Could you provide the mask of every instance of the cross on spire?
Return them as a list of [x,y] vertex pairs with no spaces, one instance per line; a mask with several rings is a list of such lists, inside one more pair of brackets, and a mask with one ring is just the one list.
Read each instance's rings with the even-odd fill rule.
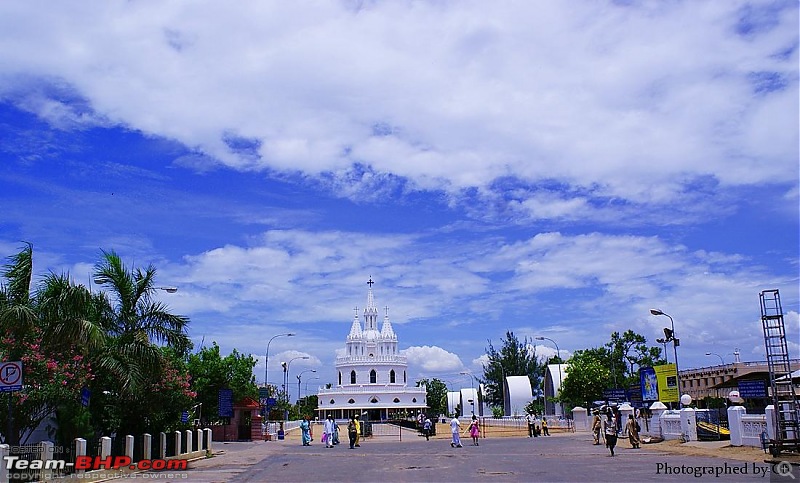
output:
[[374,283],[374,282],[371,277],[371,275],[367,283],[370,287],[371,288]]

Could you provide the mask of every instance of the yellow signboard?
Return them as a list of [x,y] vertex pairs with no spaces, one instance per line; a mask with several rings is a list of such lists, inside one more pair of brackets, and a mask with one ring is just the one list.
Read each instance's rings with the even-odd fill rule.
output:
[[659,400],[662,402],[679,402],[679,390],[677,380],[677,370],[675,364],[666,364],[653,367],[657,380]]

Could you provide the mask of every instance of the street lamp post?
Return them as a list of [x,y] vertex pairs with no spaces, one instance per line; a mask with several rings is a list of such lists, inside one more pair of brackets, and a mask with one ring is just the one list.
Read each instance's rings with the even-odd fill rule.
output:
[[705,355],[708,356],[712,356],[712,355],[716,356],[720,359],[721,365],[725,366],[724,358],[720,355],[716,353],[710,352],[706,352]]
[[663,346],[663,350],[665,359],[668,364],[668,355],[666,347],[667,342],[668,342],[666,338],[658,338],[657,337],[656,342],[662,344]]
[[289,396],[288,392],[289,390],[288,386],[289,378],[289,370],[291,362],[298,359],[310,359],[310,356],[300,356],[290,359],[287,363],[285,369],[284,379],[285,379],[284,383],[286,402],[289,402]]
[[650,309],[650,313],[655,316],[665,316],[669,318],[671,322],[671,330],[665,329],[665,337],[667,341],[672,341],[673,345],[674,357],[676,369],[676,381],[678,388],[678,396],[680,408],[683,404],[680,401],[682,388],[681,387],[679,369],[677,351],[677,347],[680,343],[680,340],[675,335],[674,321],[671,316],[658,309]]
[[297,376],[296,375],[298,382],[298,402],[301,398],[300,390],[301,386],[301,377],[303,373],[309,372],[316,373],[316,369],[311,369],[300,372]]
[[475,410],[476,402],[478,398],[477,394],[475,390],[475,380],[474,376],[470,370],[460,371],[460,375],[469,375],[471,378],[472,387],[471,385],[472,392],[471,390],[472,402],[472,415],[475,416]]
[[[536,340],[547,340],[551,342],[555,345],[557,352],[557,356],[559,361],[558,365],[559,375],[559,394],[560,392],[561,386],[563,382],[562,378],[561,365],[560,350],[557,343],[553,339],[541,336],[535,337]],[[563,402],[560,403],[561,411],[561,416],[564,417],[564,409]],[[555,391],[555,385],[554,388],[554,396],[556,396]]]
[[285,333],[276,335],[269,339],[266,347],[265,364],[265,387],[267,388],[269,387],[268,376],[268,368],[269,350],[270,344],[275,338],[285,336],[290,337],[296,335],[293,333]]

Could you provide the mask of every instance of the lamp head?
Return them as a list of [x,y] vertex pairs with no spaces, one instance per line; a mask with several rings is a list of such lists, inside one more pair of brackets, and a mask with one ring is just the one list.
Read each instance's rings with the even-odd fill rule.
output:
[[533,338],[536,340],[544,340],[546,339],[542,336],[538,336]]
[[666,340],[668,339],[662,338],[657,338],[656,341],[657,343],[664,344],[669,341]]
[[176,293],[178,290],[178,288],[176,287],[164,287],[163,290],[169,293]]
[[650,313],[655,316],[665,315],[661,310],[657,309],[650,309]]
[[706,356],[710,356],[713,354],[710,352],[706,352],[705,354]]

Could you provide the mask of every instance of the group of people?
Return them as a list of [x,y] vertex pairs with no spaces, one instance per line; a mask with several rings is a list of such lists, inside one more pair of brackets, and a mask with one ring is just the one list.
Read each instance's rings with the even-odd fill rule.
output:
[[[615,448],[620,430],[619,423],[620,416],[618,410],[615,408],[606,410],[606,419],[602,420],[599,410],[594,410],[592,424],[593,440],[593,444],[600,445],[601,434],[605,441],[605,445],[610,451],[611,457],[615,456]],[[637,420],[630,414],[624,428],[628,436],[631,448],[636,449],[640,448],[641,441],[639,435],[641,429]]]
[[538,419],[535,414],[528,414],[526,417],[528,432],[528,437],[550,436],[549,432],[548,425],[546,418],[542,417],[541,426],[537,423]]
[[[454,416],[450,422],[452,436],[451,447],[458,448],[463,447],[460,439],[461,427],[457,416]],[[473,445],[477,446],[479,445],[480,429],[479,421],[474,414],[470,423],[465,431],[465,435],[467,432],[472,439]]]
[[[322,440],[326,448],[331,448],[340,443],[339,438],[339,427],[331,415],[328,415],[323,424],[323,431]],[[358,415],[354,415],[348,423],[348,436],[351,450],[355,447],[360,447],[360,438],[361,428]],[[313,440],[313,425],[309,416],[305,416],[300,424],[301,434],[301,439],[303,446],[309,446]]]

